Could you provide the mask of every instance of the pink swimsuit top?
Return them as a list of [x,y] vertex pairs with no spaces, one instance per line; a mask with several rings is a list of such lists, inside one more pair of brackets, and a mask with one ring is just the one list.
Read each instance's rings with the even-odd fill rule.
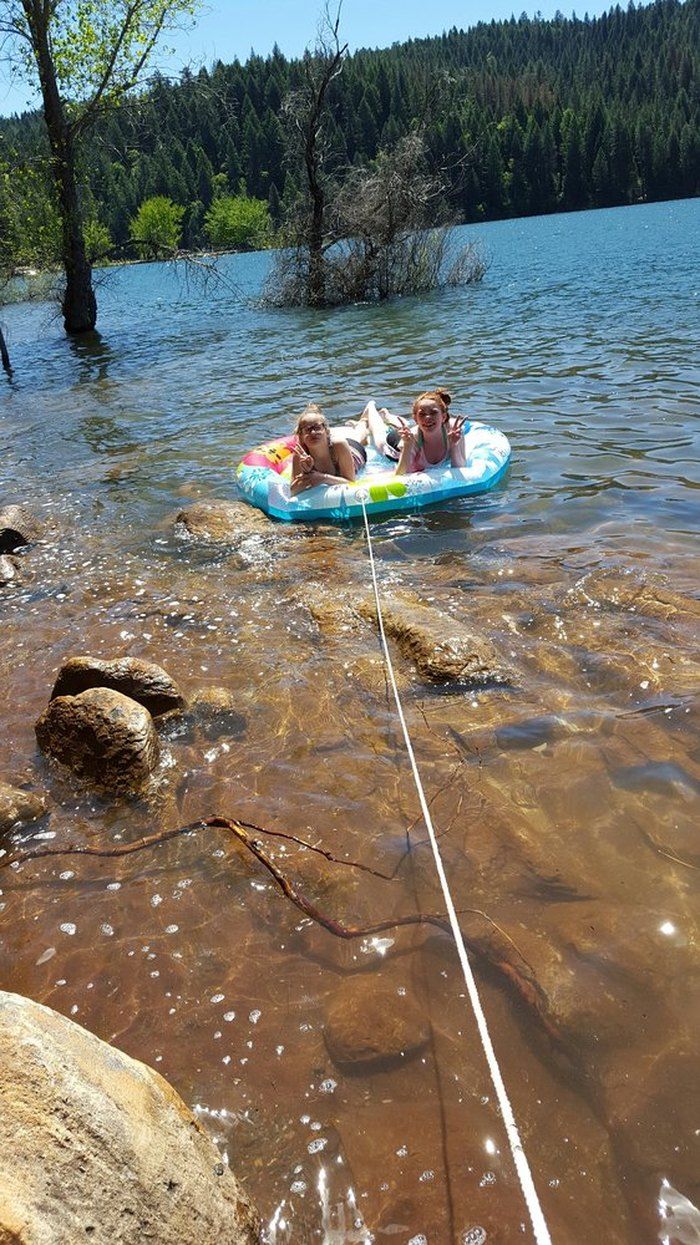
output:
[[442,425],[443,445],[443,457],[435,463],[428,462],[425,454],[423,433],[419,429],[418,438],[418,446],[411,459],[411,472],[418,472],[435,467],[443,466],[450,463],[451,459],[451,454],[447,439],[447,435],[444,424]]

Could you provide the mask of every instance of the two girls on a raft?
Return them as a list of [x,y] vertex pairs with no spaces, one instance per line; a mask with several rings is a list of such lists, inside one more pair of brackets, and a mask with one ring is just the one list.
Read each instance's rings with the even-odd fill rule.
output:
[[384,407],[380,412],[372,400],[368,403],[358,421],[331,430],[317,404],[309,404],[299,418],[295,430],[297,445],[293,453],[291,490],[292,496],[315,485],[354,481],[356,473],[367,461],[365,445],[371,438],[379,451],[397,462],[395,475],[404,475],[423,471],[431,467],[447,465],[462,467],[466,462],[464,440],[466,417],[449,418],[451,396],[447,390],[440,388],[421,394],[412,405],[414,427],[400,417],[392,417]]

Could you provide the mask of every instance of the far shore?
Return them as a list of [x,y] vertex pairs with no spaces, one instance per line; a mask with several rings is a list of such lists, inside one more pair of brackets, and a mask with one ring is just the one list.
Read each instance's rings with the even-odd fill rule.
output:
[[[59,265],[49,268],[35,268],[29,265],[16,267],[7,277],[4,284],[0,284],[0,306],[50,298],[56,293],[63,276],[63,268]],[[94,271],[102,271],[129,266],[190,260],[194,262],[215,260],[224,255],[252,253],[250,248],[208,248],[204,250],[181,250],[155,258],[127,257],[94,261],[92,266]]]

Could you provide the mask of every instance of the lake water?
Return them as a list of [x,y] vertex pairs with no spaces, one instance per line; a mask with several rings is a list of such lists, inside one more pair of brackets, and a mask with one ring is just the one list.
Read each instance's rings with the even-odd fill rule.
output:
[[[510,673],[501,687],[434,686],[396,651],[397,672],[412,736],[507,1086],[553,1240],[580,1243],[595,1228],[605,1245],[700,1241],[698,851],[697,476],[700,202],[689,201],[481,225],[464,231],[486,247],[492,263],[480,286],[332,312],[264,311],[246,301],[259,289],[270,256],[229,257],[220,264],[226,282],[184,278],[160,264],[113,270],[101,277],[99,339],[68,343],[49,305],[16,305],[2,311],[15,377],[0,388],[0,502],[24,501],[48,523],[46,540],[21,558],[21,586],[0,589],[1,780],[50,792],[52,815],[38,829],[58,842],[123,840],[220,812],[292,834],[393,877],[391,881],[320,857],[287,840],[266,840],[284,869],[327,915],[355,926],[443,908],[372,626],[354,612],[369,591],[366,541],[357,527],[280,527],[245,509],[234,548],[207,548],[185,540],[172,527],[176,510],[198,498],[236,498],[234,467],[247,448],[290,428],[306,400],[319,400],[332,421],[357,413],[370,396],[401,413],[424,387],[447,383],[457,410],[498,425],[513,443],[512,469],[492,494],[372,524],[381,593],[428,604],[492,644]],[[271,1243],[470,1245],[529,1240],[532,1234],[452,942],[439,931],[410,926],[346,944],[302,917],[256,864],[210,830],[119,861],[49,858],[0,876],[2,985],[46,1002],[161,1071],[195,1109],[259,1204]],[[81,653],[143,656],[161,663],[187,692],[220,685],[237,695],[238,725],[166,727],[164,764],[150,802],[104,801],[45,763],[33,733],[62,660]],[[372,1029],[392,1008],[416,1037],[405,1058],[368,1068],[334,1062],[329,1034],[338,1013]]]

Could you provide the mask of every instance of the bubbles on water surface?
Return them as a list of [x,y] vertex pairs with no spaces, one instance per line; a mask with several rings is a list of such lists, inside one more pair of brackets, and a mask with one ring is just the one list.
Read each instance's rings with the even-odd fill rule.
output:
[[460,1245],[484,1245],[487,1240],[487,1234],[485,1229],[480,1226],[473,1226],[463,1232],[460,1238]]

